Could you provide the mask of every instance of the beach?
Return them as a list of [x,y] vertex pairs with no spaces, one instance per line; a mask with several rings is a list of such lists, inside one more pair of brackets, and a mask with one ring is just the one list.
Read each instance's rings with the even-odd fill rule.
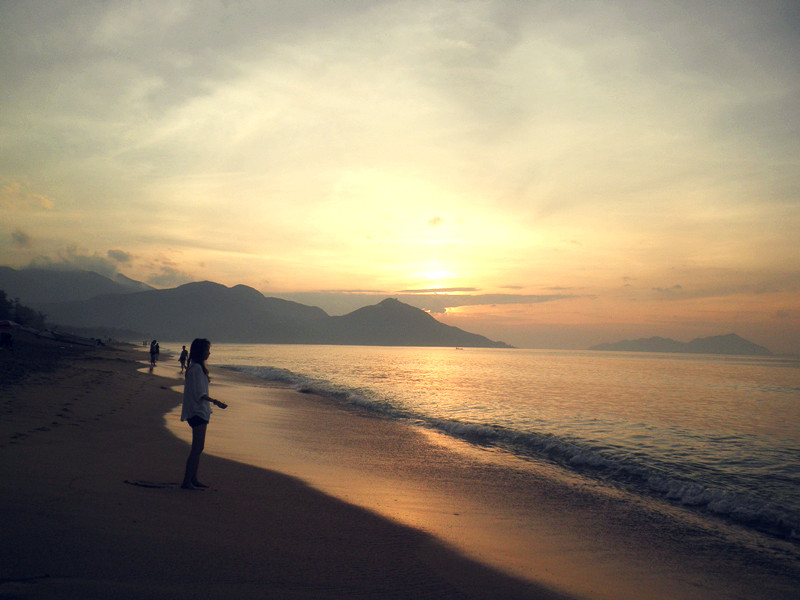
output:
[[[188,427],[177,418],[182,382],[175,357],[166,356],[151,373],[142,348],[61,349],[44,345],[26,354],[39,367],[24,369],[25,349],[20,347],[13,372],[19,374],[3,386],[0,432],[0,523],[6,543],[0,551],[0,598],[437,598],[622,599],[793,598],[792,580],[752,564],[737,568],[712,545],[692,546],[691,525],[669,528],[646,510],[635,511],[619,498],[562,481],[544,469],[520,496],[518,482],[481,478],[481,452],[466,461],[470,448],[444,437],[322,401],[315,396],[215,367],[211,359],[212,395],[230,403],[228,411],[214,411],[200,468],[201,479],[212,486],[204,492],[179,489],[188,448]],[[254,455],[265,457],[261,468],[252,465]]]
[[[133,348],[63,349],[42,341],[28,351],[29,367],[17,365],[18,376],[3,382],[0,427],[0,528],[4,542],[0,548],[0,598],[529,598],[552,599],[569,597],[469,560],[430,536],[318,492],[295,478],[206,455],[201,462],[201,473],[213,485],[209,491],[193,492],[178,488],[188,447],[164,428],[164,416],[181,401],[172,387],[180,383],[176,369],[160,367],[148,374],[145,353]],[[15,341],[17,356],[26,356],[23,341]],[[214,445],[211,426],[206,447]]]

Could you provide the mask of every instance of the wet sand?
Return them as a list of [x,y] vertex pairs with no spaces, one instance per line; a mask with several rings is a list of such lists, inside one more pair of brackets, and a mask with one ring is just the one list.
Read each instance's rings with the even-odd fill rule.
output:
[[[297,477],[325,493],[431,535],[473,559],[515,576],[578,597],[596,600],[708,600],[734,598],[785,600],[797,598],[800,569],[797,564],[762,563],[761,554],[732,543],[723,525],[715,534],[689,513],[613,490],[546,464],[521,460],[496,449],[479,448],[449,437],[239,373],[212,367],[212,394],[231,404],[227,411],[215,411],[209,430],[208,452]],[[167,427],[187,442],[190,435],[177,410],[166,416]]]

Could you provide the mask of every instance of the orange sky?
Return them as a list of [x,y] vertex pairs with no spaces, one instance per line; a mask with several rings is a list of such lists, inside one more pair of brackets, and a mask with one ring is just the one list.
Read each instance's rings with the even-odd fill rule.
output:
[[520,346],[582,348],[595,343],[655,335],[682,339],[734,332],[778,352],[800,353],[800,124],[798,8],[796,3],[601,2],[573,4],[505,1],[316,3],[114,2],[81,5],[17,2],[0,4],[0,212],[0,265],[94,269],[107,275],[118,272],[161,288],[206,279],[317,305],[336,315],[391,295],[429,310],[445,322]]

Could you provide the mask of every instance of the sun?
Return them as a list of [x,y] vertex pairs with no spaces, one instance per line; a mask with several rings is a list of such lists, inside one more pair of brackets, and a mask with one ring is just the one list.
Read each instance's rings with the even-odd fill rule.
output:
[[430,289],[445,288],[454,275],[451,271],[441,268],[434,268],[423,271],[418,274],[418,279],[421,283],[421,286]]
[[437,269],[424,272],[423,276],[426,281],[434,281],[445,280],[452,277],[453,273],[449,271],[442,269]]

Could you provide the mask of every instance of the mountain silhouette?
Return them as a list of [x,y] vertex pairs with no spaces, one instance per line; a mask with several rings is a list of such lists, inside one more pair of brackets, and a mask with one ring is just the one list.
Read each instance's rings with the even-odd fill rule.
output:
[[198,282],[183,285],[176,288],[124,294],[113,294],[97,296],[88,300],[45,304],[41,306],[50,321],[66,326],[84,329],[99,328],[123,329],[140,332],[147,338],[180,340],[204,337],[220,342],[261,343],[306,343],[310,323],[331,318],[321,309],[275,298],[266,298],[255,289],[240,285],[230,288],[214,282]]
[[[445,345],[449,346],[482,347],[489,345],[500,347],[511,347],[506,344],[491,342],[486,338],[440,322],[424,311],[391,298],[386,299],[375,305],[364,307],[343,316],[331,317],[327,324],[329,335],[343,343],[361,345],[397,345],[428,346]],[[442,344],[441,340],[447,340],[447,344]]]
[[657,337],[645,338],[634,340],[626,340],[614,343],[602,344],[591,347],[590,350],[603,351],[646,352],[738,355],[747,355],[768,356],[773,353],[766,348],[749,341],[735,334],[728,334],[694,339],[690,342],[684,343],[667,338]]
[[148,285],[128,278],[120,274],[115,275],[113,280],[97,273],[89,271],[72,271],[36,268],[32,268],[17,270],[10,267],[0,266],[0,289],[5,290],[9,298],[19,298],[32,306],[56,301],[66,301],[85,300],[101,294],[123,294],[155,289]]
[[[119,335],[131,340],[156,339],[177,341],[205,337],[216,342],[423,346],[511,347],[442,323],[425,312],[393,299],[388,299],[376,305],[365,307],[343,316],[332,317],[320,308],[272,297],[266,297],[255,289],[242,285],[230,287],[209,281],[190,283],[171,289],[139,291],[138,282],[126,285],[113,281],[95,273],[36,270],[23,270],[24,277],[2,277],[14,269],[3,268],[0,272],[0,290],[10,280],[7,293],[11,297],[20,297],[46,314],[48,322],[92,336]],[[59,273],[58,286],[46,281],[53,273]],[[91,295],[97,289],[113,291]]]

